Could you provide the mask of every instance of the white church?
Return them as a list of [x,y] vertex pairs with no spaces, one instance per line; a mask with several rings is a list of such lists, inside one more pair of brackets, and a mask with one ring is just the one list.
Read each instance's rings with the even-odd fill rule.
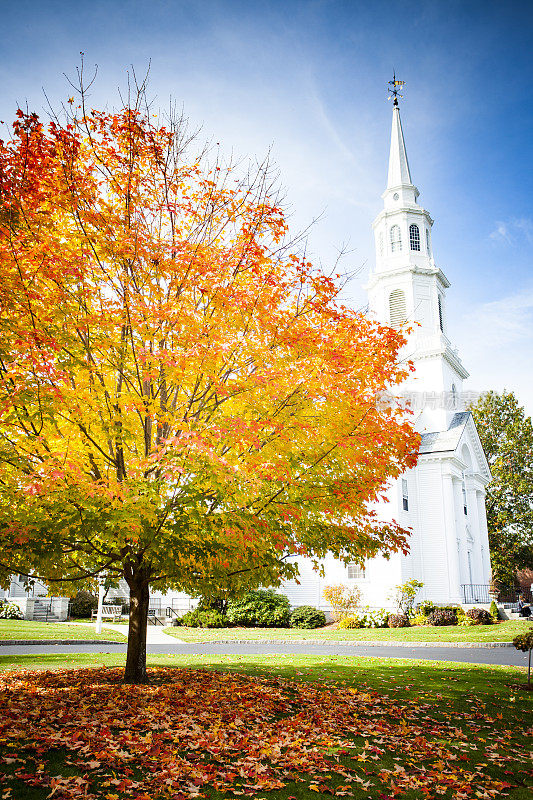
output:
[[402,394],[414,412],[415,427],[422,434],[418,465],[389,486],[388,502],[378,506],[378,515],[385,520],[395,520],[412,531],[409,555],[395,554],[389,560],[379,557],[369,560],[363,569],[354,564],[347,566],[333,558],[324,560],[325,577],[319,577],[309,563],[300,563],[300,585],[290,581],[281,588],[293,605],[310,604],[328,610],[322,595],[324,585],[339,583],[360,586],[364,603],[372,607],[391,607],[390,596],[395,586],[415,578],[425,584],[416,599],[429,599],[442,604],[488,602],[491,571],[485,508],[485,487],[492,478],[471,413],[465,410],[463,382],[469,376],[450,340],[447,327],[446,292],[451,284],[435,262],[431,241],[432,217],[418,202],[419,192],[412,181],[402,128],[397,97],[394,101],[387,186],[383,195],[383,208],[374,221],[376,261],[367,285],[370,314],[380,322],[394,326],[411,323],[413,329],[403,355],[413,361],[416,370],[403,386]]
[[[331,557],[324,559],[324,577],[314,571],[310,560],[299,559],[300,581],[285,582],[279,590],[288,596],[292,606],[312,605],[329,612],[330,607],[323,597],[324,586],[334,584],[358,585],[364,605],[376,608],[393,608],[391,597],[395,586],[415,578],[424,584],[416,600],[429,599],[441,604],[488,603],[491,572],[485,508],[485,488],[492,477],[471,415],[464,407],[463,381],[469,376],[447,334],[446,291],[451,285],[441,269],[436,265],[431,244],[432,217],[417,203],[419,192],[412,182],[396,96],[394,99],[388,175],[383,207],[373,224],[377,260],[367,285],[370,312],[378,321],[395,327],[409,322],[413,326],[403,356],[412,360],[416,368],[402,388],[402,394],[414,412],[415,427],[422,434],[418,464],[389,487],[388,500],[376,509],[382,520],[395,520],[403,527],[411,530],[409,555],[393,554],[388,561],[382,557],[370,559],[363,568],[355,564],[347,565]],[[155,590],[151,597],[151,608],[164,615],[167,606],[180,614],[197,604],[184,593],[170,592],[163,596]],[[123,582],[119,594],[127,596],[127,585]],[[26,594],[22,586],[19,591],[10,591],[11,596]]]

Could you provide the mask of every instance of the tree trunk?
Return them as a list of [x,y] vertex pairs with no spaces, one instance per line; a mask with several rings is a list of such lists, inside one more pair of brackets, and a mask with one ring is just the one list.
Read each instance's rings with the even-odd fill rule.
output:
[[129,627],[126,664],[124,678],[124,683],[135,684],[147,682],[146,661],[146,646],[147,624],[149,601],[149,572],[142,569],[127,578],[130,591]]

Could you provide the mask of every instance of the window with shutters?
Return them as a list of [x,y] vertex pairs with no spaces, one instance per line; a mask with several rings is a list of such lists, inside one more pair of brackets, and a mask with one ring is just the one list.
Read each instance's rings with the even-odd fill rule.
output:
[[440,293],[438,296],[438,305],[439,323],[440,329],[443,333],[444,331],[444,323],[443,304],[442,299]]
[[409,228],[410,248],[413,251],[420,251],[421,247],[420,246],[420,234],[418,225],[412,223]]
[[347,565],[347,576],[349,580],[360,580],[365,578],[365,569],[358,564],[351,563]]
[[392,253],[400,252],[402,248],[401,235],[400,227],[397,225],[393,225],[390,231],[391,247]]
[[404,290],[395,289],[397,290],[392,291],[389,298],[390,323],[392,327],[398,327],[406,321],[406,304]]
[[430,244],[430,234],[428,229],[425,230],[426,238],[426,247],[427,255],[429,256],[431,255]]
[[407,479],[402,478],[402,507],[404,511],[408,511],[409,509],[408,488],[408,484]]

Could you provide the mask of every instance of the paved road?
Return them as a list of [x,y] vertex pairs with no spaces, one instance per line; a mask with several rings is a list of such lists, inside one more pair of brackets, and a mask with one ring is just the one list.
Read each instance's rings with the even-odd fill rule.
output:
[[[374,657],[417,659],[460,662],[497,665],[527,666],[527,655],[512,648],[479,648],[413,647],[361,646],[334,644],[311,644],[251,642],[249,643],[228,643],[184,644],[178,643],[148,644],[147,651],[154,654],[187,655],[209,654],[214,655],[255,655],[278,654],[333,656]],[[126,653],[126,644],[95,644],[89,645],[78,642],[71,644],[21,645],[0,647],[0,655],[79,653]]]

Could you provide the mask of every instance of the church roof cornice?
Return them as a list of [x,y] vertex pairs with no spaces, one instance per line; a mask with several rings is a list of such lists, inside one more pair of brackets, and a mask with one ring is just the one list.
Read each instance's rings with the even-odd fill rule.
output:
[[408,263],[401,266],[395,267],[388,269],[372,272],[365,287],[366,289],[371,288],[385,275],[388,277],[400,277],[406,274],[413,273],[430,276],[436,276],[437,280],[441,283],[444,288],[450,288],[450,283],[440,268],[430,265],[425,266]]
[[382,222],[382,220],[390,217],[396,216],[401,213],[424,217],[431,226],[433,225],[434,221],[427,210],[417,205],[403,205],[396,208],[390,208],[382,209],[373,222],[372,227],[374,228]]

